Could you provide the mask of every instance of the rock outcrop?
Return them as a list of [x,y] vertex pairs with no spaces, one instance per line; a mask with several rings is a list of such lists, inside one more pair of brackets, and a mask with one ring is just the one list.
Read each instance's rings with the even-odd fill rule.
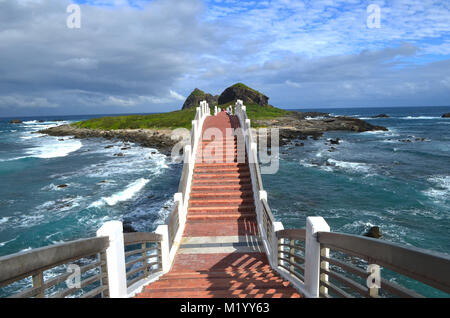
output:
[[230,103],[234,103],[237,99],[242,100],[244,104],[256,104],[262,106],[268,106],[268,102],[269,98],[261,93],[241,83],[239,83],[227,88],[219,97],[218,100],[219,105]]
[[450,113],[446,113],[442,115],[442,118],[450,118]]
[[19,124],[23,123],[23,121],[18,119],[13,119],[15,120],[12,120],[8,123],[13,124]]
[[390,118],[390,116],[386,114],[378,114],[380,115],[372,116],[372,118]]
[[368,232],[364,234],[364,236],[373,238],[377,238],[377,239],[382,237],[382,235],[379,227],[377,226],[373,226],[375,227],[371,227]]
[[206,100],[211,108],[218,104],[218,100],[219,96],[214,96],[210,94],[206,93],[201,90],[197,88],[195,88],[193,92],[189,95],[184,104],[182,108],[182,109],[186,109],[194,107],[198,107],[200,102]]

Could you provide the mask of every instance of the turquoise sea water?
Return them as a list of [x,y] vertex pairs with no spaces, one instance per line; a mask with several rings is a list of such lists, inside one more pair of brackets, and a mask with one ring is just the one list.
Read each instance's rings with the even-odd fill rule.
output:
[[[450,253],[450,119],[441,118],[442,113],[450,112],[450,107],[422,107],[417,108],[387,108],[335,109],[321,110],[337,115],[349,115],[364,119],[371,123],[388,127],[389,132],[368,132],[364,133],[330,132],[317,141],[307,140],[304,147],[283,146],[280,151],[280,169],[276,175],[263,175],[264,186],[268,193],[270,204],[276,219],[284,223],[285,228],[305,227],[306,216],[322,215],[334,231],[361,235],[372,226],[380,226],[384,240]],[[173,195],[177,190],[182,167],[154,150],[131,144],[131,149],[120,150],[127,147],[123,142],[99,139],[77,140],[70,137],[59,138],[32,133],[42,128],[89,118],[94,116],[61,117],[56,118],[24,118],[24,124],[9,124],[9,119],[0,119],[0,256],[65,241],[94,236],[96,231],[105,221],[118,219],[129,223],[138,231],[152,231],[163,222],[170,211]],[[424,287],[387,273],[390,279],[397,280],[430,296],[443,296]],[[334,152],[329,152],[330,146],[325,144],[328,139],[338,137],[343,139]],[[369,118],[380,113],[390,114],[391,118],[373,119]],[[124,157],[113,156],[120,152],[125,153]],[[61,118],[65,122],[51,122]],[[67,188],[57,188],[62,184],[66,184]],[[412,142],[398,141],[408,139]]]

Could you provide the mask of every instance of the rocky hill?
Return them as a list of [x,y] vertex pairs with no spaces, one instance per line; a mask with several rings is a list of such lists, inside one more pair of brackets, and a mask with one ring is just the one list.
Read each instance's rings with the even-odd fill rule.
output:
[[256,104],[262,106],[268,106],[268,102],[269,98],[263,94],[241,83],[236,84],[227,88],[219,97],[218,101],[219,105],[227,104],[230,103],[234,103],[237,99],[242,100],[244,104]]
[[199,102],[206,100],[210,106],[211,107],[212,107],[218,104],[218,100],[219,96],[214,96],[203,91],[197,88],[195,88],[193,92],[189,95],[184,104],[182,108],[183,110],[186,109],[195,107],[199,106]]

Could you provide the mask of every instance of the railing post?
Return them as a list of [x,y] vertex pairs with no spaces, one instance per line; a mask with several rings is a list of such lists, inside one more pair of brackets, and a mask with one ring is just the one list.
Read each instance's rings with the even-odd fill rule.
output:
[[169,240],[168,229],[168,225],[159,225],[155,231],[155,233],[162,235],[161,248],[161,258],[162,270],[165,274],[166,273],[170,270],[170,257]]
[[284,230],[284,226],[283,226],[282,222],[275,222],[273,223],[272,234],[272,239],[273,247],[272,245],[273,261],[273,265],[276,269],[278,266],[278,259],[279,255],[278,246],[278,241],[276,233],[278,231]]
[[123,226],[121,221],[111,221],[104,224],[97,232],[97,237],[109,237],[109,246],[106,251],[106,255],[108,278],[109,296],[112,298],[123,298],[127,297],[127,288],[126,275],[125,256],[124,247]]
[[315,298],[319,297],[320,275],[320,267],[321,263],[320,261],[321,251],[320,244],[317,239],[317,232],[330,232],[330,227],[322,217],[308,217],[306,221],[306,231],[305,254],[305,286],[308,293],[310,297]]

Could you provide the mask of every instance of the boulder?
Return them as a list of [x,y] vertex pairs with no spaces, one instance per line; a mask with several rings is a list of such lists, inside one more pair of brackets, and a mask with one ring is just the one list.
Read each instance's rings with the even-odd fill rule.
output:
[[195,88],[193,92],[189,95],[184,104],[182,108],[182,109],[186,109],[190,108],[197,107],[199,106],[200,102],[206,100],[211,108],[218,104],[218,95],[214,96],[210,94],[206,93],[201,90],[197,88]]
[[60,184],[62,185],[58,185],[57,188],[66,188],[69,186],[66,184]]
[[375,227],[371,227],[368,232],[364,234],[364,236],[373,238],[377,238],[377,239],[382,237],[382,235],[379,227],[377,226],[373,226]]
[[19,124],[23,123],[23,121],[18,119],[13,119],[15,120],[12,120],[8,123],[13,124]]
[[251,104],[256,104],[262,106],[268,106],[268,102],[269,98],[261,93],[241,83],[238,83],[228,88],[219,96],[218,101],[219,105],[236,102],[238,99],[243,101],[243,103],[248,105]]
[[372,118],[390,118],[390,116],[386,114],[378,114],[380,115],[372,116]]
[[442,118],[450,118],[450,113],[446,113],[442,115]]

